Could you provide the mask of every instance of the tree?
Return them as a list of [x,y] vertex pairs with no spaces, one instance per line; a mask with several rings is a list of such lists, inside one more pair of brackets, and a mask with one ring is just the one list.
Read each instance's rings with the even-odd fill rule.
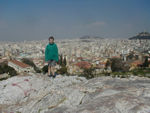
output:
[[0,66],[0,74],[3,74],[4,72],[4,71],[1,65]]
[[108,69],[109,66],[111,66],[111,62],[109,58],[106,63],[105,69]]
[[48,65],[45,65],[42,69],[42,71],[44,74],[48,72]]
[[64,57],[63,63],[66,67],[67,62],[66,59],[66,57]]
[[95,77],[94,70],[95,72],[95,68],[93,67],[89,68],[83,68],[83,72],[81,76],[83,76],[87,78],[88,79],[94,78]]
[[111,68],[112,72],[125,72],[129,71],[129,65],[128,65],[119,58],[112,58],[111,61]]
[[12,67],[11,67],[6,64],[4,65],[0,65],[0,74],[7,73],[11,76],[16,76],[17,75],[17,71]]
[[143,64],[143,67],[148,67],[149,66],[148,57],[146,55],[145,60]]
[[18,75],[17,74],[17,71],[13,68],[9,66],[8,67],[8,72],[11,77],[14,76]]
[[41,71],[38,67],[34,67],[35,72],[37,73],[41,73]]
[[57,73],[62,74],[67,74],[68,72],[67,71],[67,67],[66,66],[62,66],[61,68],[57,70]]
[[59,65],[62,65],[63,64],[62,60],[63,61],[62,55],[61,53],[59,61]]
[[127,60],[132,60],[134,57],[134,53],[132,52],[128,54],[130,55],[127,56]]

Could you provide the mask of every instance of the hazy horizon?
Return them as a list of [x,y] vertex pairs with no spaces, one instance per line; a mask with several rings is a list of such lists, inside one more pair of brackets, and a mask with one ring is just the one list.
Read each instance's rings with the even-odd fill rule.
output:
[[150,1],[148,0],[107,0],[63,0],[59,1],[53,0],[26,0],[22,1],[18,0],[0,0],[0,41],[19,41],[28,40],[26,41],[35,40],[46,40],[49,36],[53,35],[57,39],[69,39],[78,38],[86,35],[93,36],[99,36],[103,38],[123,38],[125,39],[137,35],[137,33],[144,31],[150,32],[150,16],[149,11],[150,13],[150,6],[149,8]]

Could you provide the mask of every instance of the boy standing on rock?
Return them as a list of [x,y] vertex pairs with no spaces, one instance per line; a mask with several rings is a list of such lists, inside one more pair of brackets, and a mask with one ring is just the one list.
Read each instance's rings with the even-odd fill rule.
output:
[[49,44],[46,46],[45,51],[45,60],[48,64],[48,76],[55,78],[56,76],[55,69],[56,63],[57,63],[59,59],[58,54],[58,49],[56,43],[54,41],[54,37],[52,36],[50,37],[49,37],[48,41],[49,39]]

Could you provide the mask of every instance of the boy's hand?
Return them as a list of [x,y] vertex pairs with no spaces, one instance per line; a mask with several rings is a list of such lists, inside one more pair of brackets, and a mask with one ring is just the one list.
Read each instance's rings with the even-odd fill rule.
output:
[[44,61],[44,65],[48,65],[48,61]]

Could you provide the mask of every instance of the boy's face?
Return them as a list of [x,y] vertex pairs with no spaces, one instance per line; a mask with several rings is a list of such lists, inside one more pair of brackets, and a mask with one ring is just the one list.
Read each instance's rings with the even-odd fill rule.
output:
[[54,41],[55,40],[51,39],[50,38],[49,43],[53,43]]

